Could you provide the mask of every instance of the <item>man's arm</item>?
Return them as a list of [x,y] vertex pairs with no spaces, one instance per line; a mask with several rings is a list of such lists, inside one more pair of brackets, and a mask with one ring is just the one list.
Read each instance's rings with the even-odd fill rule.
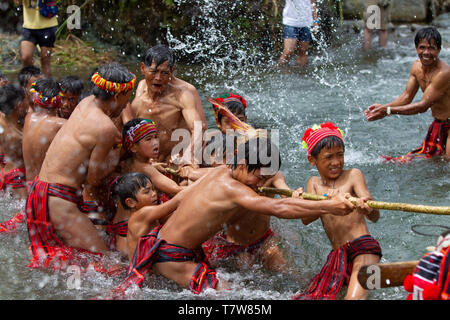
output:
[[438,73],[432,80],[432,81],[425,90],[421,101],[419,102],[409,104],[400,106],[391,106],[391,112],[394,114],[411,115],[424,112],[428,110],[434,103],[442,99],[448,89],[450,81],[450,71]]
[[366,109],[364,113],[368,121],[373,121],[378,120],[384,118],[387,114],[387,107],[390,105],[392,113],[392,107],[397,106],[401,106],[410,104],[413,100],[419,88],[419,83],[415,75],[414,69],[417,67],[414,64],[411,69],[409,78],[405,89],[402,94],[395,99],[391,102],[387,104],[374,104],[370,106]]
[[[188,148],[186,152],[190,152],[191,159],[194,160],[195,152],[195,146],[202,148],[203,126],[202,122],[195,103],[195,98],[191,92],[185,89],[182,95],[181,94],[180,102],[182,109],[182,114],[189,130],[191,134],[190,148]],[[201,134],[196,135],[195,128],[196,124],[200,124]],[[181,162],[191,164],[193,165],[201,163],[200,158],[199,160],[190,163],[186,160]],[[185,156],[182,157],[185,158]]]
[[239,206],[250,211],[273,216],[284,219],[297,219],[311,217],[319,217],[324,214],[346,215],[353,211],[355,207],[348,199],[349,195],[338,194],[329,200],[316,201],[306,200],[299,198],[289,198],[275,199],[259,195],[250,188],[243,186],[235,186],[230,195],[231,199]]

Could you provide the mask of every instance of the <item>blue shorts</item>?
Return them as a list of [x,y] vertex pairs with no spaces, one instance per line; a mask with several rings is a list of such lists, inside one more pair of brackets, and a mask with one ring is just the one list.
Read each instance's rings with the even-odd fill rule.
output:
[[42,29],[31,29],[23,28],[22,33],[22,40],[29,41],[33,43],[35,45],[39,44],[40,47],[48,47],[53,48],[56,37],[57,26],[54,27]]
[[309,27],[300,27],[302,28],[285,25],[283,25],[283,39],[290,38],[295,38],[303,42],[308,42],[312,41],[311,31],[310,31]]

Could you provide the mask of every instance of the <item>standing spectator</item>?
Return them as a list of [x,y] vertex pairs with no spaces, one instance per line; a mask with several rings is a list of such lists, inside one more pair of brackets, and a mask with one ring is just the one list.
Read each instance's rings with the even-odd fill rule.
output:
[[288,64],[290,59],[293,55],[298,47],[298,51],[297,64],[303,66],[307,64],[307,53],[309,44],[312,39],[310,27],[312,25],[316,28],[318,28],[318,22],[317,10],[315,0],[287,0],[283,12],[283,31],[284,47],[283,52],[279,60],[278,65],[280,66]]
[[[388,28],[390,20],[390,14],[391,4],[392,0],[364,0],[364,23],[363,46],[364,49],[370,49],[371,47],[373,31],[374,29],[378,30],[379,46],[382,47],[386,47],[388,40]],[[376,6],[378,9],[373,10],[371,6]]]
[[17,5],[23,4],[23,27],[21,45],[20,43],[21,58],[23,66],[33,65],[33,57],[36,45],[39,45],[41,53],[40,52],[41,68],[46,77],[51,77],[51,56],[56,38],[56,32],[58,24],[57,18],[56,16],[46,17],[41,14],[38,0],[14,0]]

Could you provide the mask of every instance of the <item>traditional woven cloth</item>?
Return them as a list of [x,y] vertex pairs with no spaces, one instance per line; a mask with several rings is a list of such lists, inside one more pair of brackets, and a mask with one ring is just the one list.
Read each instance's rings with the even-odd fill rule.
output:
[[222,232],[217,234],[213,237],[207,241],[202,244],[202,247],[206,257],[206,260],[211,263],[216,260],[222,260],[238,254],[238,253],[245,252],[253,254],[259,249],[260,249],[264,242],[275,235],[272,229],[268,229],[264,235],[260,239],[256,241],[251,244],[245,246],[227,241],[226,234]]
[[147,273],[151,270],[153,263],[172,262],[199,261],[199,263],[192,277],[189,285],[192,292],[199,293],[204,289],[209,287],[214,288],[217,286],[216,272],[204,261],[204,255],[201,249],[194,250],[181,247],[181,246],[169,244],[165,240],[158,238],[158,234],[163,225],[160,225],[144,236],[140,237],[136,249],[135,253],[129,267],[127,276],[120,286],[113,291],[118,292],[123,292],[133,284],[141,286]]
[[128,220],[124,220],[117,223],[113,223],[111,222],[106,226],[105,230],[111,238],[110,241],[110,248],[112,249],[116,249],[116,237],[119,236],[123,237],[127,237],[128,225]]
[[305,293],[296,294],[292,299],[297,300],[335,300],[338,293],[343,286],[348,284],[353,265],[352,262],[355,258],[357,256],[361,254],[372,254],[382,256],[380,245],[372,236],[368,235],[359,237],[335,250],[332,250],[328,256],[325,264],[320,273],[315,276]]
[[25,168],[15,168],[13,169],[7,173],[4,172],[4,168],[0,173],[0,190],[5,190],[9,187],[14,189],[18,188],[22,188],[26,187],[26,173]]
[[0,233],[6,233],[14,231],[18,226],[19,225],[25,222],[26,218],[26,216],[23,212],[19,212],[14,215],[11,219],[4,222],[0,223]]
[[54,196],[72,202],[78,205],[81,201],[76,189],[66,186],[58,184],[52,184],[47,182],[41,181],[36,177],[30,187],[26,205],[26,209],[28,232],[30,243],[29,250],[31,254],[31,260],[28,266],[33,268],[44,267],[50,267],[55,270],[59,270],[70,264],[82,264],[94,258],[100,258],[102,254],[66,246],[58,236],[54,232],[53,226],[50,220],[48,205],[48,196]]
[[445,154],[446,150],[446,144],[448,136],[448,132],[450,129],[450,120],[444,121],[437,120],[435,119],[432,123],[429,128],[425,139],[420,147],[410,152],[405,155],[399,157],[385,156],[381,157],[387,161],[402,163],[406,163],[416,158],[429,158]]
[[328,123],[323,123],[319,125],[314,125],[313,127],[306,130],[302,139],[302,147],[308,151],[308,154],[311,154],[315,147],[320,141],[329,136],[335,136],[343,141],[343,131],[334,125],[334,124],[330,122]]

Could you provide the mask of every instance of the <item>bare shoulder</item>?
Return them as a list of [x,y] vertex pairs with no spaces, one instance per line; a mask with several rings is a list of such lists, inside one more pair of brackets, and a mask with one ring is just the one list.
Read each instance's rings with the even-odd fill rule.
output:
[[435,77],[440,79],[438,80],[442,80],[447,82],[447,85],[450,81],[450,67],[448,64],[441,60],[440,62],[439,71]]

